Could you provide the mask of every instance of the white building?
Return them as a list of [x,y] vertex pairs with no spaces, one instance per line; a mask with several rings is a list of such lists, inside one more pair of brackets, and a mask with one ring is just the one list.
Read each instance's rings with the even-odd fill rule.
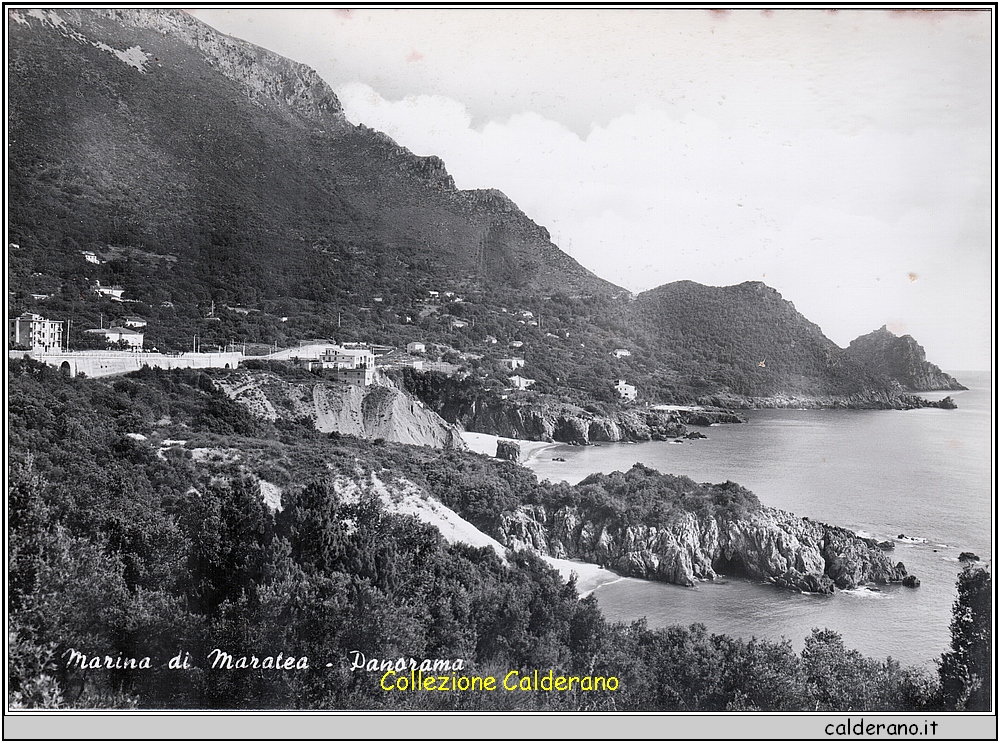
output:
[[504,366],[512,371],[515,371],[520,368],[524,367],[526,361],[522,358],[515,357],[511,358],[504,358],[500,360]]
[[628,401],[635,401],[637,394],[637,390],[635,386],[626,383],[625,379],[618,379],[615,388],[622,398]]
[[370,347],[351,344],[329,347],[318,357],[324,368],[345,369],[375,369],[375,356]]
[[142,328],[147,326],[147,321],[143,318],[139,316],[128,316],[123,318],[119,322],[119,326],[135,329]]
[[97,280],[95,288],[98,293],[116,300],[121,300],[124,292],[123,288],[119,286],[105,287],[100,284]]
[[29,347],[35,351],[45,351],[62,349],[64,334],[64,324],[60,321],[49,320],[39,315],[31,313],[25,313],[13,321],[13,338],[15,344]]
[[534,384],[536,380],[523,377],[519,375],[513,376],[508,378],[508,379],[512,387],[519,390],[525,390],[529,387]]
[[426,345],[421,342],[412,342],[407,344],[406,348],[408,353],[424,353],[426,350]]
[[130,348],[130,350],[141,350],[143,345],[144,338],[144,334],[134,329],[117,326],[108,328],[92,329],[84,331],[93,334],[103,334],[109,344],[114,344],[124,341]]
[[630,357],[631,353],[629,349],[620,348],[612,350],[611,354],[617,358]]

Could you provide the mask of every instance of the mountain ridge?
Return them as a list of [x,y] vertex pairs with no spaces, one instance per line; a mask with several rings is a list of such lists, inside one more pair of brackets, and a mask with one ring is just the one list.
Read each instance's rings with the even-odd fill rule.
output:
[[302,338],[331,337],[400,346],[412,341],[435,341],[468,370],[505,385],[504,356],[524,356],[536,389],[582,401],[618,402],[614,380],[627,379],[645,401],[693,402],[714,395],[767,399],[779,395],[846,398],[861,394],[889,395],[941,381],[912,346],[902,383],[863,344],[853,351],[842,350],[773,289],[757,281],[719,289],[680,280],[635,296],[588,271],[552,243],[548,229],[535,223],[506,195],[494,189],[459,191],[440,157],[415,155],[381,132],[348,122],[334,92],[310,68],[223,34],[177,10],[63,10],[10,12],[10,161],[11,312],[34,311],[92,328],[120,307],[93,294],[94,282],[122,286],[134,310],[149,319],[148,344],[175,350],[190,347],[192,335],[220,347],[233,341],[290,346]]

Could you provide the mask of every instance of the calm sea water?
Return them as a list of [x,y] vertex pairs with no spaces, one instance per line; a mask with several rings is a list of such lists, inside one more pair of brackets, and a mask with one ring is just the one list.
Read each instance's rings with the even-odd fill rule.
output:
[[[928,665],[950,646],[949,626],[961,551],[971,551],[992,562],[992,503],[991,392],[988,372],[954,373],[970,390],[952,393],[959,410],[868,411],[798,410],[749,411],[747,424],[714,426],[706,431],[710,439],[682,443],[605,444],[599,447],[558,446],[528,464],[543,479],[577,482],[592,472],[624,471],[637,461],[666,473],[686,475],[699,482],[735,481],[755,492],[762,503],[850,529],[867,536],[896,539],[893,561],[902,561],[922,582],[916,590],[893,585],[875,593],[864,589],[827,596],[806,595],[738,579],[687,588],[627,578],[601,586],[594,592],[608,619],[629,621],[645,616],[652,627],[703,622],[710,631],[744,637],[787,638],[799,649],[812,628],[828,628],[841,632],[847,645],[876,658],[891,656],[905,665]],[[899,541],[901,532],[916,542]]]

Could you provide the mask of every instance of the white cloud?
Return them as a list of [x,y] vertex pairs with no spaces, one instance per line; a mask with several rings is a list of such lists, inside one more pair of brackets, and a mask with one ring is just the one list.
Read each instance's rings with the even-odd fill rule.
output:
[[339,93],[351,119],[382,130],[418,154],[439,154],[461,188],[499,187],[541,224],[582,264],[635,291],[683,277],[716,285],[763,278],[841,344],[888,321],[907,328],[942,366],[982,368],[989,363],[991,240],[991,16],[990,12],[744,11],[716,14],[697,10],[635,11],[249,10],[195,10],[214,25],[313,66]]
[[956,325],[970,325],[987,338],[981,308],[989,288],[974,280],[988,263],[988,224],[979,224],[980,242],[958,241],[975,213],[966,206],[989,175],[977,147],[924,128],[903,136],[877,130],[732,130],[692,113],[677,121],[672,113],[645,103],[596,128],[584,139],[559,123],[528,112],[475,129],[465,105],[442,96],[415,96],[389,102],[367,85],[353,83],[337,89],[349,118],[382,130],[419,155],[442,156],[460,188],[498,187],[551,232],[556,242],[583,264],[603,277],[637,291],[683,278],[719,285],[759,279],[773,285],[840,344],[890,321],[901,322],[931,349],[947,351],[960,367],[987,350],[971,333],[959,333],[973,350],[963,358],[946,338]]

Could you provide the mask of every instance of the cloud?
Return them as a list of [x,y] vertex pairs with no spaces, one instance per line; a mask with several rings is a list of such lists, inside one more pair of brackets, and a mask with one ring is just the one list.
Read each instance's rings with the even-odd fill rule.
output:
[[[957,353],[942,322],[970,324],[988,308],[988,287],[974,280],[989,266],[989,233],[974,196],[988,186],[988,136],[957,138],[947,132],[925,128],[901,134],[872,127],[865,129],[731,128],[705,116],[644,103],[592,129],[586,137],[536,113],[524,112],[474,128],[472,115],[462,103],[443,96],[417,95],[390,102],[366,84],[350,83],[337,89],[349,119],[380,129],[417,154],[442,156],[459,188],[500,188],[549,231],[559,246],[597,274],[638,292],[680,278],[721,285],[759,278],[774,286],[841,345],[903,314],[921,342]],[[984,344],[973,339],[967,362],[985,352]],[[923,277],[917,290],[901,279],[912,271]],[[971,324],[986,337],[984,319]]]

